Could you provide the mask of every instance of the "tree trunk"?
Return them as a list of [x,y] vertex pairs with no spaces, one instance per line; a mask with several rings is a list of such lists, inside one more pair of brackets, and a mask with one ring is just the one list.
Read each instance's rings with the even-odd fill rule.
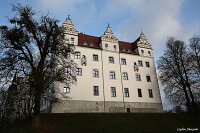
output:
[[34,116],[36,116],[40,114],[40,106],[41,96],[40,89],[41,88],[37,87],[35,89],[35,95],[34,104],[35,102],[34,111]]
[[191,113],[192,112],[191,107],[191,105],[189,97],[185,86],[183,86],[183,90],[185,94],[186,100],[186,105],[188,113]]
[[196,105],[194,97],[192,91],[190,87],[190,85],[188,85],[188,88],[191,99],[192,103],[192,107],[194,114],[197,114]]

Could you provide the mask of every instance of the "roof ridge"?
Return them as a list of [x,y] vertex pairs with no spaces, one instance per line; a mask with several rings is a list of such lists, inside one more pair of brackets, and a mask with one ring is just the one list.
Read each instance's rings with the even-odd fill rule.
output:
[[101,38],[99,37],[90,35],[82,33],[79,33],[77,34],[81,34],[92,37]]

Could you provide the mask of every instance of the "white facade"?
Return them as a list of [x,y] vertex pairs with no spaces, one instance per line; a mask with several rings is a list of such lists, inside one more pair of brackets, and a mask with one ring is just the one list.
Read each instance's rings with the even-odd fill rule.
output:
[[[54,86],[57,86],[60,90],[65,92],[65,95],[69,97],[68,99],[63,99],[62,103],[57,103],[53,104],[52,109],[52,113],[77,112],[163,112],[162,106],[155,66],[154,62],[153,51],[151,46],[148,42],[143,33],[141,33],[139,38],[135,42],[131,43],[119,41],[113,34],[109,25],[108,26],[104,34],[100,37],[96,37],[83,34],[78,32],[74,27],[69,17],[64,24],[66,31],[66,39],[67,43],[75,44],[75,51],[80,53],[80,58],[73,58],[81,70],[81,75],[77,75],[77,84],[67,87],[63,84],[59,83],[55,83]],[[139,88],[141,91],[141,96],[139,93]],[[84,64],[84,60],[86,56],[86,61]],[[136,75],[141,75],[139,76],[136,79]],[[112,59],[114,59],[114,63],[112,63]],[[142,80],[140,81],[136,81],[140,79]]]

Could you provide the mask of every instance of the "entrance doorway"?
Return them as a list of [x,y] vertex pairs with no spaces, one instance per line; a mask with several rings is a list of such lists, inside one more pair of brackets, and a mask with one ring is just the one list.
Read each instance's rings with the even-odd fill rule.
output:
[[130,114],[130,108],[126,108],[128,114],[129,112]]

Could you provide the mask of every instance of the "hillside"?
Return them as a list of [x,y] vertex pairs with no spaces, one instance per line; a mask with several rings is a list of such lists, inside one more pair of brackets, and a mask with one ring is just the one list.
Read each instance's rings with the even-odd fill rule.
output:
[[[138,133],[145,132],[151,132],[155,133],[156,132],[160,133],[169,132],[176,132],[180,129],[187,129],[188,128],[193,129],[197,128],[200,133],[200,119],[194,116],[186,114],[175,114],[167,113],[159,114],[143,113],[121,114],[98,114],[92,113],[83,114],[74,113],[70,114],[42,114],[31,122],[26,122],[20,125],[15,125],[9,128],[5,131],[5,127],[4,132],[29,132],[54,133],[79,133],[77,132],[84,133],[103,133],[108,132],[112,133],[114,132],[125,133],[140,132]],[[1,132],[3,132],[1,127]]]

